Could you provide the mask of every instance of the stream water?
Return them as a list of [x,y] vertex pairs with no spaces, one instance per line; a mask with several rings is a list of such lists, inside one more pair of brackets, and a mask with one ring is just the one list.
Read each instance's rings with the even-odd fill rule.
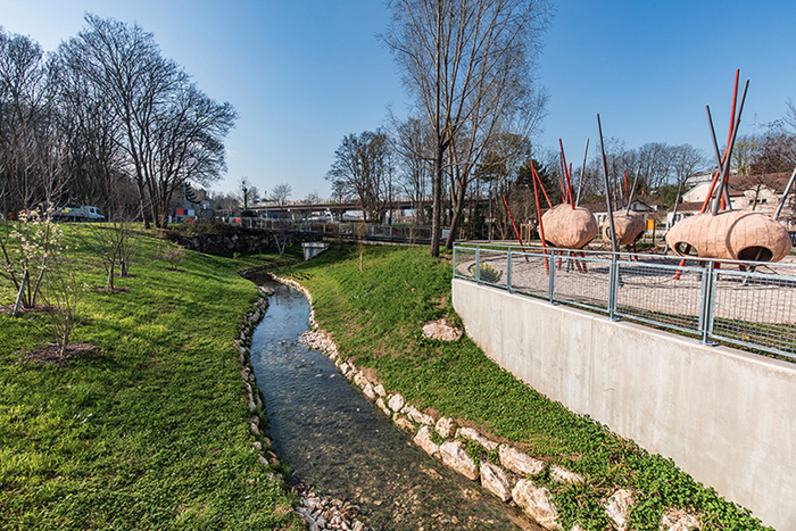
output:
[[312,486],[319,495],[348,501],[360,507],[360,518],[373,530],[500,529],[539,529],[516,508],[503,503],[476,484],[466,480],[420,450],[342,376],[331,361],[323,354],[298,343],[297,339],[309,326],[309,303],[300,292],[280,284],[262,281],[257,283],[274,289],[266,315],[255,331],[251,348],[251,361],[258,383],[264,394],[270,433],[274,440],[274,450],[291,465],[293,481]]

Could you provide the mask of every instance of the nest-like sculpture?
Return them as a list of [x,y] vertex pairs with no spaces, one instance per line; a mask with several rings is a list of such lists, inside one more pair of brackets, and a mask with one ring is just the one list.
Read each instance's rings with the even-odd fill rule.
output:
[[[630,245],[638,241],[646,229],[646,223],[643,216],[635,213],[618,212],[614,214],[614,225],[616,232],[618,245]],[[607,217],[602,226],[602,239],[606,242],[611,242],[610,229],[610,221]]]
[[777,262],[787,255],[791,247],[791,242],[787,231],[780,223],[768,216],[754,212],[733,210],[720,213],[714,216],[708,213],[699,214],[685,219],[676,224],[666,236],[667,244],[680,255],[695,255],[706,258],[752,260]]
[[598,228],[596,220],[590,211],[584,207],[577,207],[573,209],[570,204],[560,204],[545,212],[542,216],[542,220],[546,242],[557,248],[581,249],[596,237],[598,233]]

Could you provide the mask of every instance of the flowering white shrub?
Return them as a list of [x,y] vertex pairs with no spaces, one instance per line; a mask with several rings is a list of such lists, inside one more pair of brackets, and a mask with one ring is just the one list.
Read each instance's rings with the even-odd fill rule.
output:
[[7,222],[5,228],[5,233],[0,240],[0,249],[4,255],[0,274],[13,283],[18,294],[18,299],[25,308],[34,308],[48,269],[53,266],[53,262],[64,250],[62,243],[63,233],[62,228],[47,217],[43,218],[22,213],[18,222],[12,224]]

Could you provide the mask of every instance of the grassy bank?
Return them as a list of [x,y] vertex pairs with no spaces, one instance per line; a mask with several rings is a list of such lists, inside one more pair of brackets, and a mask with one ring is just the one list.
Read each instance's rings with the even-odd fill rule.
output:
[[671,507],[697,513],[703,529],[765,529],[747,511],[720,498],[713,490],[697,483],[668,460],[648,453],[587,418],[572,413],[530,389],[491,362],[468,338],[449,344],[423,339],[421,325],[444,316],[457,320],[449,301],[452,271],[449,261],[427,258],[427,249],[345,245],[333,247],[313,260],[280,270],[281,275],[298,280],[312,292],[316,316],[322,327],[332,334],[343,356],[353,358],[358,366],[371,368],[387,389],[403,394],[412,403],[457,418],[460,424],[471,424],[550,463],[560,464],[587,477],[586,486],[555,483],[543,473],[534,480],[550,487],[566,528],[577,522],[587,529],[605,529],[609,523],[599,504],[620,486],[635,489],[639,501],[631,514],[632,529],[657,531],[662,513]]
[[[131,266],[129,278],[115,279],[120,292],[109,293],[90,288],[105,285],[105,273],[79,239],[90,229],[76,225],[66,228],[71,245],[71,265],[89,288],[82,293],[78,327],[71,340],[92,345],[95,351],[54,365],[31,361],[25,354],[50,340],[34,323],[45,324],[45,315],[38,313],[19,318],[0,313],[0,529],[236,529],[302,529],[290,508],[292,500],[279,484],[269,479],[270,470],[257,460],[248,430],[249,420],[238,357],[232,343],[241,317],[257,297],[256,287],[236,274],[238,270],[284,259],[264,256],[235,260],[187,252],[177,271],[169,270],[169,263],[154,257],[161,242],[143,236],[136,260]],[[10,282],[0,279],[0,304],[13,303],[14,293]]]

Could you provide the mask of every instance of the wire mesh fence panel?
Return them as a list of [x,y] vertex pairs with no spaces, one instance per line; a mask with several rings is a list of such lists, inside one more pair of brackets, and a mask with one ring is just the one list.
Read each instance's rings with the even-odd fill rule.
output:
[[682,267],[678,265],[646,262],[617,261],[618,275],[615,315],[630,319],[668,328],[699,334],[703,307],[702,303],[707,276],[704,268],[694,267]]
[[708,334],[710,338],[724,342],[747,346],[765,351],[792,357],[796,357],[796,310],[793,305],[796,300],[796,276],[736,271],[722,270],[714,271],[711,324]]
[[585,308],[603,313],[609,312],[611,272],[611,260],[597,258],[577,252],[571,252],[565,251],[556,255],[554,266],[554,301],[562,303]]
[[548,299],[549,281],[549,271],[550,257],[537,253],[531,253],[511,252],[511,290]]
[[478,253],[477,249],[473,247],[466,247],[456,246],[454,249],[454,276],[458,278],[475,279],[475,272],[476,257]]
[[475,280],[523,294],[548,299],[553,288],[552,301],[672,330],[680,331],[748,349],[796,358],[796,266],[789,264],[743,263],[748,270],[737,271],[730,269],[736,265],[708,259],[692,260],[681,266],[680,257],[617,254],[616,258],[609,252],[578,252],[555,250],[554,257],[550,250],[534,249],[528,252],[490,245],[455,245],[454,274],[457,278]]
[[474,275],[477,267],[478,275],[477,280],[484,283],[504,288],[507,288],[508,271],[507,252],[502,250],[484,249],[480,249],[479,257],[477,262],[470,266]]

